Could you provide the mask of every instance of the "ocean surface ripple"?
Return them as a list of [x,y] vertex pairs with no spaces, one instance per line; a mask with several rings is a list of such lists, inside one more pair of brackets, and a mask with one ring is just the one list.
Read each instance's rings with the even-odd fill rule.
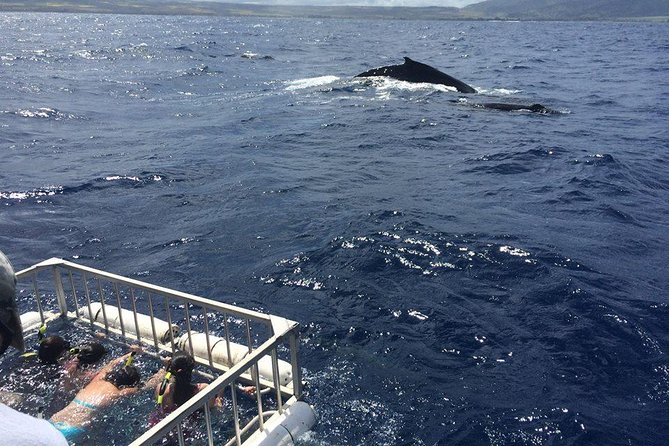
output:
[[[664,445],[669,444],[669,220],[669,125],[669,61],[667,24],[583,23],[430,22],[41,14],[1,14],[0,124],[3,168],[0,172],[0,246],[20,269],[54,256],[170,287],[285,316],[302,323],[302,356],[309,400],[319,412],[319,423],[300,445]],[[479,93],[464,96],[441,86],[352,77],[373,67],[401,63],[403,55],[428,63],[475,87]],[[540,103],[560,113],[548,115],[473,108],[479,102]]]

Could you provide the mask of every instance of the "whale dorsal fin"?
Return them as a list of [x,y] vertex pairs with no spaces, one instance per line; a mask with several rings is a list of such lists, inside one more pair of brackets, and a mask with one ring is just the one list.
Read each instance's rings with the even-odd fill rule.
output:
[[416,63],[416,62],[408,57],[404,57],[404,62],[405,64],[409,64]]

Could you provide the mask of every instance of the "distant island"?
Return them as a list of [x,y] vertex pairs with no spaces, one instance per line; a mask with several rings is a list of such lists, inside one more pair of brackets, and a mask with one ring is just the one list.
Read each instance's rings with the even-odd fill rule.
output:
[[669,0],[524,0],[487,0],[463,8],[449,7],[393,7],[264,5],[256,3],[228,3],[209,1],[166,0],[62,0],[47,2],[40,0],[3,0],[0,4],[0,12],[47,12],[171,15],[251,16],[276,18],[299,17],[312,18],[426,20],[508,20],[595,21],[599,20],[616,21],[646,21],[669,22]]
[[610,20],[650,20],[667,22],[669,18],[669,0],[530,0],[489,0],[470,5],[462,9],[466,13],[480,17],[522,20],[579,20],[583,21]]

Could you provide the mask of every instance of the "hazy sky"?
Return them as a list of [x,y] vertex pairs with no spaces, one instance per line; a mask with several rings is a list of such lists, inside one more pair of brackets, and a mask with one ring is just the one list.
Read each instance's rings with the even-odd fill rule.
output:
[[[273,4],[285,4],[324,5],[346,5],[369,6],[450,6],[461,7],[469,4],[481,2],[483,0],[237,0],[237,2],[242,3]],[[229,0],[213,0],[216,1],[231,1]]]

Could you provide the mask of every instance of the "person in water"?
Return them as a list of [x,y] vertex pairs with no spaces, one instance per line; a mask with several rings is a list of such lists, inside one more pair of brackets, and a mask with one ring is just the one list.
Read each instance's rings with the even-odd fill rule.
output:
[[87,367],[98,362],[107,353],[105,348],[100,342],[88,342],[70,349],[69,352],[72,357],[69,366],[79,369]]
[[[121,357],[113,360],[100,369],[91,382],[78,392],[70,404],[52,416],[50,422],[70,441],[74,441],[85,433],[86,428],[91,422],[99,410],[114,405],[118,400],[136,393],[140,390],[140,375],[136,367],[131,365],[133,353],[129,353]],[[153,388],[154,380],[160,379],[158,373],[146,383]]]
[[[192,383],[192,377],[195,361],[191,355],[182,351],[177,351],[167,363],[165,369],[161,371],[161,380],[155,388],[155,394],[158,405],[158,410],[151,414],[148,422],[149,426],[155,425],[170,413],[188,401],[188,400],[209,385],[206,383]],[[218,395],[208,403],[210,407],[223,407],[223,398]]]
[[96,364],[106,353],[105,347],[99,342],[88,342],[70,349],[70,343],[59,336],[55,335],[43,338],[40,342],[36,354],[42,363],[53,364],[61,363],[64,371],[63,376],[63,390],[70,392],[86,384],[95,375],[94,371],[90,370],[90,366]]
[[107,352],[104,346],[98,342],[89,342],[76,347],[69,349],[70,359],[64,363],[65,379],[63,385],[65,391],[72,391],[88,383],[94,377],[96,373],[92,366],[98,363]]
[[[70,350],[70,343],[60,336],[55,335],[46,337],[39,342],[36,354],[40,361],[50,364],[55,364]],[[27,352],[24,356],[28,357],[32,354]],[[33,356],[36,353],[32,353]]]
[[100,342],[88,342],[70,349],[70,343],[59,336],[55,335],[47,337],[40,341],[37,351],[37,356],[41,361],[46,363],[55,364],[69,355],[72,364],[67,364],[77,368],[84,368],[99,361],[106,353],[105,347]]
[[[191,355],[182,351],[177,351],[169,361],[167,365],[160,384],[156,386],[155,393],[157,402],[162,410],[168,413],[172,411],[183,404],[200,391],[207,387],[208,383],[192,383],[192,377],[195,361]],[[222,406],[222,398],[218,395],[215,400],[209,405],[216,406]]]

